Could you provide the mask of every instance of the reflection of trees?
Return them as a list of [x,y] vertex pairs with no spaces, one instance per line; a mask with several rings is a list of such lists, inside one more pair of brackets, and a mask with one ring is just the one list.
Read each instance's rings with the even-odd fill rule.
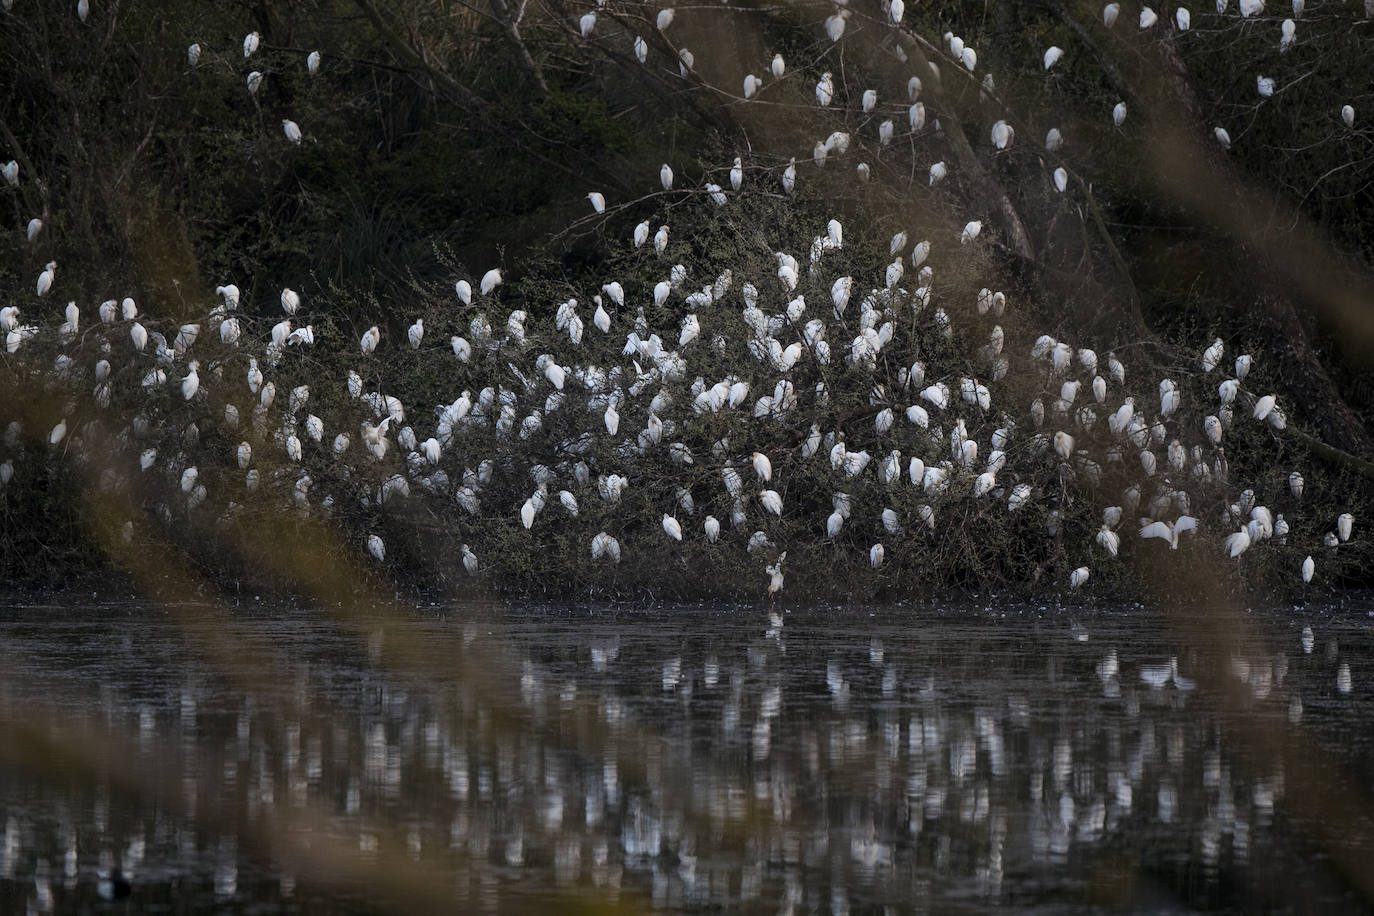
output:
[[[276,895],[274,869],[260,863],[262,827],[273,823],[292,831],[274,850],[288,863],[301,842],[354,851],[367,873],[411,861],[423,873],[457,874],[458,902],[516,907],[561,888],[592,887],[614,901],[622,891],[661,908],[903,905],[925,899],[933,911],[1043,895],[1053,901],[1111,868],[1120,884],[1088,890],[1122,902],[1147,885],[1173,897],[1249,907],[1336,893],[1329,875],[1298,862],[1293,832],[1303,812],[1274,823],[1286,796],[1286,770],[1255,768],[1209,700],[1195,691],[1148,687],[1141,670],[1159,659],[1138,654],[1145,628],[1102,627],[1086,644],[1066,641],[1058,628],[982,623],[936,627],[919,639],[889,630],[864,651],[809,624],[791,624],[772,637],[746,637],[732,624],[715,637],[692,635],[666,650],[651,625],[634,624],[621,636],[498,628],[510,645],[496,675],[519,681],[508,701],[385,675],[299,616],[265,627],[293,649],[281,686],[243,698],[179,664],[151,658],[106,692],[101,720],[129,736],[132,759],[159,768],[175,801],[164,816],[131,805],[105,781],[72,795],[61,777],[46,783],[47,803],[8,814],[3,870],[17,901],[28,897],[34,876],[64,900],[82,882],[47,864],[74,849],[77,874],[118,863],[141,886],[161,887],[166,861],[205,879],[201,894]],[[1183,667],[1223,665],[1258,714],[1282,724],[1303,697],[1310,716],[1332,690],[1345,655],[1220,655],[1200,647],[1186,654]],[[308,896],[328,886],[299,859],[295,893]],[[219,838],[194,829],[186,816],[224,818]],[[385,637],[434,631],[436,624],[417,621]],[[489,650],[475,626],[463,637],[472,652]],[[1355,714],[1348,705],[1316,714],[1331,723]],[[1286,869],[1296,877],[1287,887],[1266,876]],[[99,653],[88,643],[72,649],[77,661]],[[78,679],[68,691],[84,694],[93,683]]]

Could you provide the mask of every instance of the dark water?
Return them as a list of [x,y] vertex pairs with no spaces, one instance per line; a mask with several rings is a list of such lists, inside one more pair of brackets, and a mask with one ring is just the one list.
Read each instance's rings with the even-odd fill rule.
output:
[[430,607],[344,620],[334,611],[253,604],[235,609],[113,605],[0,608],[0,912],[366,912],[606,910],[821,912],[1365,911],[1359,862],[1369,862],[1370,813],[1363,794],[1374,773],[1374,650],[1365,606],[1247,617],[1222,638],[1199,640],[1184,622],[1137,610],[1077,616],[1034,608],[788,614],[770,621],[762,610]]

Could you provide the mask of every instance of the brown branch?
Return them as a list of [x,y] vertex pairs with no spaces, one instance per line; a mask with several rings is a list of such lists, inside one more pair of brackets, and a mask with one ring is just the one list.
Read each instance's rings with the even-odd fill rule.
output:
[[541,68],[534,59],[520,34],[518,20],[511,12],[507,0],[489,0],[493,15],[516,49],[518,58],[538,87],[541,95],[548,95],[549,89]]
[[454,101],[463,105],[482,108],[486,106],[485,101],[448,74],[433,67],[399,35],[389,27],[376,7],[370,0],[354,0],[357,6],[396,55],[413,69],[422,71]]

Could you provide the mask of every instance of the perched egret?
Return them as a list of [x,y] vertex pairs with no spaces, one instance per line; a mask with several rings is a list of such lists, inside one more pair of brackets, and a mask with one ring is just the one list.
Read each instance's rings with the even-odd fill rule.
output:
[[667,163],[661,165],[659,176],[661,184],[665,191],[669,191],[673,188],[674,174],[672,169]]
[[55,261],[51,261],[46,264],[44,269],[39,275],[36,282],[36,294],[39,298],[45,296],[50,291],[55,279],[55,272],[57,265]]
[[1113,107],[1112,116],[1114,125],[1119,128],[1123,125],[1127,115],[1127,107],[1125,101],[1120,101]]
[[1072,589],[1077,589],[1087,582],[1090,576],[1090,571],[1087,566],[1077,568],[1071,572],[1070,583]]
[[362,336],[360,342],[360,348],[363,355],[369,355],[375,351],[380,341],[380,332],[378,327],[374,325],[367,330]]
[[487,271],[483,276],[480,283],[480,291],[483,296],[490,295],[503,281],[501,270],[494,268]]
[[258,49],[261,37],[258,32],[254,31],[246,35],[243,41],[243,54],[244,58],[251,57]]
[[1063,52],[1062,48],[1056,46],[1052,46],[1043,53],[1043,69],[1048,70],[1051,68],[1062,58]]
[[834,86],[831,72],[828,71],[823,73],[815,88],[815,95],[818,102],[821,107],[825,107],[829,106],[834,96]]
[[300,145],[302,141],[302,133],[300,128],[297,123],[289,119],[282,119],[282,124],[284,135],[288,141],[295,145]]
[[306,62],[308,74],[312,76],[317,74],[319,70],[321,61],[321,53],[317,50],[311,52],[307,57]]

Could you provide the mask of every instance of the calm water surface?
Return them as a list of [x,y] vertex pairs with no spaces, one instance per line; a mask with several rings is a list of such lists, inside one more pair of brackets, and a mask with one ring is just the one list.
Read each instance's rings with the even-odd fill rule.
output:
[[0,893],[0,912],[546,912],[559,909],[830,913],[1034,911],[1364,912],[1369,900],[1339,860],[1352,849],[1369,860],[1370,811],[1361,793],[1374,781],[1374,656],[1368,607],[1357,605],[1250,616],[1223,639],[1197,639],[1180,621],[1135,609],[1084,614],[1025,607],[791,613],[668,607],[641,610],[470,605],[360,615],[250,602],[234,609],[123,604],[0,607]]

